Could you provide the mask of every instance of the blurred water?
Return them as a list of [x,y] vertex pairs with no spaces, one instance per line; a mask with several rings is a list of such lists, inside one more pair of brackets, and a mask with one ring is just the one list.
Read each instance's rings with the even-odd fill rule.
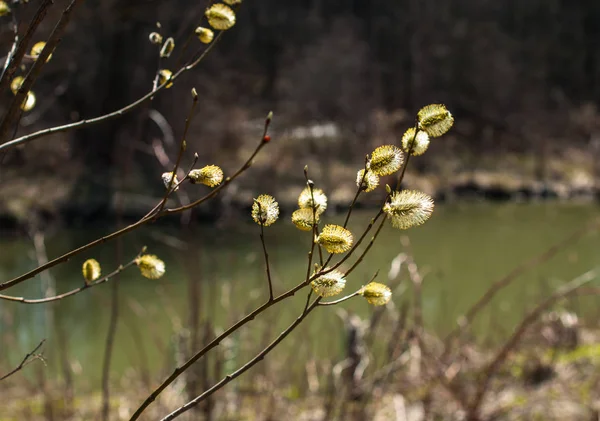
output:
[[[118,279],[120,287],[120,315],[113,364],[114,378],[145,370],[158,377],[172,369],[179,341],[174,333],[189,325],[189,282],[196,282],[200,292],[199,313],[202,320],[210,320],[217,329],[224,329],[264,301],[267,289],[258,227],[248,219],[232,227],[196,226],[184,229],[150,226],[126,236],[122,244],[122,264],[134,256],[143,245],[166,262],[167,274],[160,281],[142,278],[135,267],[124,272]],[[482,204],[440,205],[425,226],[402,232],[387,226],[362,265],[349,276],[347,290],[352,291],[366,282],[376,270],[380,270],[379,281],[385,282],[392,259],[404,250],[400,241],[402,234],[409,237],[414,256],[424,275],[424,314],[427,327],[439,333],[447,332],[461,314],[496,280],[520,263],[540,253],[597,215],[598,205],[545,203],[535,204]],[[0,368],[14,365],[42,338],[47,338],[48,373],[60,377],[58,354],[65,352],[79,381],[97,388],[110,308],[110,284],[105,284],[49,306],[66,338],[65,350],[58,345],[56,327],[47,324],[47,306],[0,302]],[[591,232],[576,244],[561,252],[551,261],[526,273],[495,298],[490,308],[482,313],[475,326],[479,338],[496,340],[506,336],[525,310],[555,286],[576,276],[600,263],[600,234]],[[265,232],[271,260],[275,291],[281,292],[297,284],[305,276],[310,234],[294,229],[287,215]],[[332,307],[318,308],[299,329],[274,352],[282,357],[292,350],[314,356],[334,356],[343,351],[342,323]],[[269,310],[234,337],[234,354],[240,363],[300,313],[307,295],[301,291],[293,299]],[[101,246],[52,270],[59,293],[81,285],[81,263],[90,256],[101,262],[105,274],[118,265],[116,242]],[[18,239],[0,239],[0,277],[3,281],[34,267],[33,248],[28,238]],[[109,232],[108,228],[91,227],[80,231],[60,231],[46,241],[50,258]],[[597,320],[598,307],[591,298],[577,298],[567,305],[586,319]],[[41,280],[37,277],[4,293],[34,298],[42,297]],[[350,227],[357,237],[373,216],[373,212],[361,211],[354,214]],[[343,303],[343,308],[365,316],[372,310],[360,298]],[[395,294],[394,300],[398,307],[410,292],[409,282],[404,275],[405,296]],[[341,222],[341,217],[326,222]]]

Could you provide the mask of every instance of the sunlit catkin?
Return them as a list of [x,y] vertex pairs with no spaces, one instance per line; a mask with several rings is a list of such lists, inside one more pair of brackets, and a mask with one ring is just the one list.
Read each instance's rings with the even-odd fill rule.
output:
[[327,208],[327,197],[323,191],[323,190],[313,187],[311,193],[311,187],[307,187],[300,193],[298,200],[298,206],[303,209],[303,208],[307,208],[311,209],[315,206],[315,210],[318,215],[322,214]]
[[412,127],[407,130],[404,134],[401,141],[402,148],[405,153],[409,153],[409,149],[412,156],[417,156],[422,155],[428,148],[430,142],[428,133],[420,129],[417,133],[416,128]]
[[360,289],[359,294],[363,296],[367,301],[370,304],[377,306],[385,305],[389,302],[392,296],[392,292],[389,287],[383,284],[375,282],[372,282]]
[[224,4],[218,3],[214,4],[206,10],[205,14],[211,27],[217,30],[225,30],[229,29],[234,26],[236,22],[236,18],[235,13],[230,7]]
[[203,184],[209,187],[215,187],[219,185],[223,180],[224,175],[222,170],[219,166],[213,165],[209,165],[199,169],[191,170],[188,176],[192,184]]
[[444,134],[452,127],[454,120],[452,115],[443,104],[432,104],[424,107],[417,113],[419,129],[426,131],[430,137],[438,137]]
[[161,177],[164,184],[167,189],[172,188],[174,188],[174,191],[176,191],[180,188],[176,185],[180,182],[179,181],[176,175],[175,176],[173,182],[171,186],[171,181],[173,178],[173,172],[164,172]]
[[279,205],[272,196],[268,195],[261,195],[257,198],[254,201],[251,214],[253,219],[257,224],[265,226],[269,226],[273,224],[278,218],[279,214]]
[[427,221],[433,212],[434,206],[434,200],[428,195],[418,191],[404,190],[399,192],[393,192],[388,203],[385,204],[383,209],[390,219],[394,227],[400,229],[406,229],[420,225]]
[[82,267],[82,271],[85,282],[88,283],[92,282],[96,280],[100,277],[101,273],[101,267],[99,263],[94,259],[88,259],[83,263]]
[[34,93],[30,91],[29,90],[25,99],[22,103],[21,105],[21,109],[26,112],[30,111],[35,107],[36,103],[36,97]]
[[329,272],[318,277],[311,282],[311,286],[316,295],[323,297],[328,297],[336,295],[342,292],[346,284],[346,280],[344,277],[343,273],[336,270],[333,270]]
[[242,3],[242,0],[223,0],[224,3],[228,5],[233,6],[238,5]]
[[370,192],[374,190],[378,185],[380,180],[378,175],[371,171],[372,170],[367,170],[366,176],[364,171],[366,170],[362,169],[358,171],[356,181],[357,187],[359,187],[365,192]]
[[25,79],[21,76],[17,76],[11,81],[10,86],[10,88],[14,95],[15,94],[16,94],[20,88],[24,80]]
[[293,212],[291,218],[294,225],[299,229],[305,231],[311,231],[316,222],[317,225],[319,221],[319,213],[313,214],[313,210],[309,208],[302,208],[304,209],[299,209]]
[[202,27],[198,27],[195,29],[195,33],[198,38],[201,42],[205,44],[209,44],[213,40],[214,36],[214,32],[211,29]]
[[400,169],[404,159],[402,153],[401,149],[393,145],[385,145],[377,148],[372,152],[370,162],[370,170],[378,176],[386,176],[394,173]]
[[143,276],[149,279],[157,279],[161,277],[165,274],[165,265],[163,261],[158,258],[154,255],[150,255],[146,254],[136,258],[135,262]]
[[325,248],[330,253],[336,254],[343,253],[349,250],[353,243],[353,237],[350,231],[343,227],[338,225],[328,224],[323,229],[317,239],[317,242]]

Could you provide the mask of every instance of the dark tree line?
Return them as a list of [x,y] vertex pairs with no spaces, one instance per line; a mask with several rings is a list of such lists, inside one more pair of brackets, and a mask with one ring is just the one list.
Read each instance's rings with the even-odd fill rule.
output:
[[[467,147],[480,153],[500,147],[538,153],[554,141],[585,146],[597,131],[595,107],[600,93],[600,2],[589,0],[508,0],[501,2],[474,0],[286,0],[245,0],[238,14],[238,22],[200,68],[146,106],[111,123],[74,133],[72,155],[85,161],[99,185],[106,169],[138,155],[140,142],[146,145],[152,137],[163,136],[147,118],[149,108],[157,109],[172,123],[175,134],[180,133],[191,86],[197,87],[203,103],[195,132],[205,154],[226,156],[242,144],[243,133],[232,129],[232,120],[260,118],[268,109],[275,109],[282,125],[301,125],[311,121],[334,121],[342,127],[349,143],[373,135],[373,112],[393,113],[405,109],[409,116],[426,103],[445,102],[457,118],[456,134]],[[206,1],[96,0],[83,3],[48,69],[36,86],[41,104],[46,99],[53,104],[32,124],[32,128],[98,115],[131,102],[150,89],[157,66],[157,49],[146,40],[158,20],[164,35],[176,37],[176,53],[162,66],[177,68],[180,49],[201,20]],[[12,36],[4,19],[2,45],[6,51]],[[201,45],[192,38],[188,55]],[[593,110],[582,119],[580,109]],[[31,0],[27,9],[33,9],[36,2]],[[57,1],[56,14],[63,2]],[[42,32],[52,29],[49,22]]]

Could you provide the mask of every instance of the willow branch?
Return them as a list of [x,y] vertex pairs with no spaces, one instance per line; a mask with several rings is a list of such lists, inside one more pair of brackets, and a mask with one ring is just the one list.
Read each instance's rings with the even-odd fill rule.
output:
[[[264,256],[265,261],[267,278],[268,282],[269,294],[269,301],[273,301],[273,290],[271,274],[270,269],[269,258],[264,237],[264,226],[262,222],[260,225],[260,237],[262,245]],[[260,203],[257,202],[259,206],[260,208]]]
[[[77,294],[106,282],[129,267],[135,264],[136,258],[124,265],[120,265],[116,270],[93,282],[87,283],[80,287],[69,291],[65,293],[41,299],[26,299],[22,297],[15,297],[0,294],[0,299],[27,304],[42,304],[60,300]],[[139,257],[141,253],[135,257]]]
[[339,299],[333,301],[323,302],[319,302],[318,306],[328,306],[335,305],[350,299],[359,295],[359,291],[357,291],[353,293]]
[[33,350],[26,355],[18,366],[14,369],[0,378],[0,381],[4,380],[9,377],[21,370],[24,367],[36,359],[39,359],[43,361],[43,357],[41,354],[37,354],[38,350],[42,347],[46,339],[43,339]]
[[302,312],[298,318],[280,334],[277,338],[261,351],[253,358],[237,370],[226,376],[220,381],[200,395],[191,401],[187,403],[162,419],[161,421],[167,421],[172,420],[195,406],[213,394],[217,391],[264,359],[266,355],[282,341],[294,330],[319,303],[321,298],[319,297],[306,309]]
[[29,142],[35,139],[55,133],[86,127],[113,119],[122,116],[138,107],[147,101],[151,100],[155,94],[165,89],[168,84],[174,83],[177,78],[187,71],[191,70],[195,67],[205,58],[208,53],[214,46],[220,38],[223,32],[220,32],[215,38],[213,42],[208,46],[198,59],[182,68],[172,75],[171,79],[130,104],[113,112],[97,117],[89,119],[85,119],[72,123],[45,129],[17,138],[0,145],[0,151],[12,147]]
[[[41,272],[68,260],[74,256],[94,247],[119,237],[155,219],[166,215],[178,213],[199,205],[214,197],[223,189],[250,167],[251,162],[259,151],[267,144],[263,136],[259,145],[251,156],[233,176],[227,178],[224,183],[202,198],[188,205],[182,206],[178,208],[164,210],[160,213],[157,213],[155,218],[151,216],[146,216],[134,223],[106,236],[102,237],[76,249],[66,253],[32,270],[13,279],[0,284],[0,291],[4,290],[33,277]],[[265,133],[269,125],[265,122]]]
[[343,226],[346,229],[348,224],[354,207],[361,193],[364,189],[363,184],[366,178],[368,169],[367,165],[369,161],[368,156],[365,159],[365,165],[363,171],[363,175],[359,183],[358,182],[358,187],[355,195],[349,207]]
[[[167,200],[169,196],[177,187],[176,176],[179,165],[183,154],[186,149],[186,141],[187,135],[191,122],[195,108],[198,102],[198,96],[195,90],[196,89],[192,89],[192,97],[193,99],[191,107],[185,122],[184,132],[180,144],[179,151],[174,167],[172,171],[172,176],[162,201],[161,201],[157,211],[156,212],[158,215],[162,211]],[[189,172],[189,170],[186,174],[186,178]]]

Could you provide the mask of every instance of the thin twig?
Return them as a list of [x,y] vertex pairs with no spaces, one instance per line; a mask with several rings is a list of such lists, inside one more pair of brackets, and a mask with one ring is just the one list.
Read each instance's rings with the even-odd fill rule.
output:
[[[343,263],[345,259],[349,258],[356,249],[362,240],[370,230],[381,213],[373,219],[353,249],[348,252],[345,258],[330,268],[322,268],[307,279],[286,292],[263,304],[237,322],[214,339],[202,349],[195,354],[185,363],[174,369],[173,373],[158,386],[144,401],[129,420],[132,421],[138,419],[148,406],[172,383],[192,365],[212,349],[219,345],[223,340],[252,320],[267,309],[279,302],[291,296],[308,285],[311,281],[322,275],[330,272]],[[366,253],[368,249],[362,254],[361,259]],[[310,300],[310,292],[308,298]],[[307,310],[308,306],[304,308]]]
[[357,291],[353,293],[339,299],[332,301],[325,302],[321,302],[317,305],[322,306],[326,306],[335,305],[350,299],[359,295],[359,291]]
[[[261,221],[260,228],[260,236],[264,255],[265,261],[267,278],[268,282],[269,294],[269,301],[273,301],[273,290],[271,274],[270,269],[269,258],[264,237],[264,225]],[[257,202],[259,207],[260,207],[260,203]],[[259,210],[259,214],[261,213]]]
[[44,361],[43,354],[37,354],[38,350],[42,347],[46,339],[42,339],[38,345],[31,351],[27,354],[25,356],[19,365],[14,369],[0,378],[0,381],[4,380],[22,369],[22,368],[36,359],[40,359],[40,360]]
[[410,145],[409,149],[406,155],[406,159],[404,163],[404,165],[401,172],[398,177],[395,190],[399,190],[402,182],[404,178],[407,167],[411,156],[415,141],[417,133],[418,133],[418,124],[413,128],[415,129],[415,133],[411,142]]
[[223,32],[221,31],[198,59],[173,74],[170,80],[157,87],[156,90],[150,92],[128,105],[113,112],[97,117],[90,119],[85,119],[72,123],[45,129],[17,138],[0,145],[0,151],[4,149],[9,148],[26,143],[38,138],[58,132],[62,132],[89,126],[119,117],[135,109],[147,101],[153,98],[154,95],[165,88],[172,83],[185,72],[191,70],[200,63],[217,42],[220,38]]
[[195,90],[196,89],[192,89],[192,98],[193,100],[187,117],[185,121],[185,125],[183,135],[180,144],[179,151],[174,167],[172,171],[172,176],[169,183],[168,187],[158,209],[156,213],[157,215],[161,213],[168,198],[171,193],[175,190],[176,178],[177,171],[183,154],[186,149],[186,141],[187,135],[191,122],[195,108],[198,102],[198,96]]
[[17,297],[2,295],[0,293],[0,299],[17,302],[24,304],[42,304],[60,300],[77,294],[106,282],[127,268],[135,264],[136,259],[140,256],[141,253],[136,256],[136,258],[124,265],[119,266],[116,270],[93,282],[84,284],[82,287],[76,288],[65,293],[41,299],[26,299],[22,297]]
[[[13,279],[0,284],[0,291],[4,290],[33,277],[41,272],[68,260],[74,256],[98,245],[102,244],[119,237],[153,220],[153,217],[147,215],[138,221],[106,236],[102,237],[76,249],[66,253],[52,260],[51,261]],[[190,204],[176,208],[163,210],[161,213],[157,214],[157,218],[170,214],[178,213],[199,205],[212,198],[216,195],[251,166],[251,162],[266,143],[263,136],[260,143],[250,157],[235,174],[228,178],[219,186],[214,189],[210,193]],[[268,125],[269,124],[265,124],[265,132]]]
[[579,288],[598,278],[600,271],[600,267],[596,267],[556,289],[552,295],[538,305],[526,315],[509,339],[499,351],[483,372],[483,376],[478,386],[476,394],[470,406],[467,419],[472,420],[478,419],[479,410],[491,379],[498,369],[506,359],[511,351],[519,342],[521,338],[532,323],[536,321],[544,311],[561,299],[574,294]]
[[259,362],[297,327],[314,308],[316,308],[321,298],[319,297],[305,310],[300,315],[292,324],[281,333],[278,337],[243,366],[232,373],[226,376],[220,381],[193,400],[187,403],[162,419],[161,421],[167,421],[172,420],[195,406],[210,396],[230,382],[251,368]]

